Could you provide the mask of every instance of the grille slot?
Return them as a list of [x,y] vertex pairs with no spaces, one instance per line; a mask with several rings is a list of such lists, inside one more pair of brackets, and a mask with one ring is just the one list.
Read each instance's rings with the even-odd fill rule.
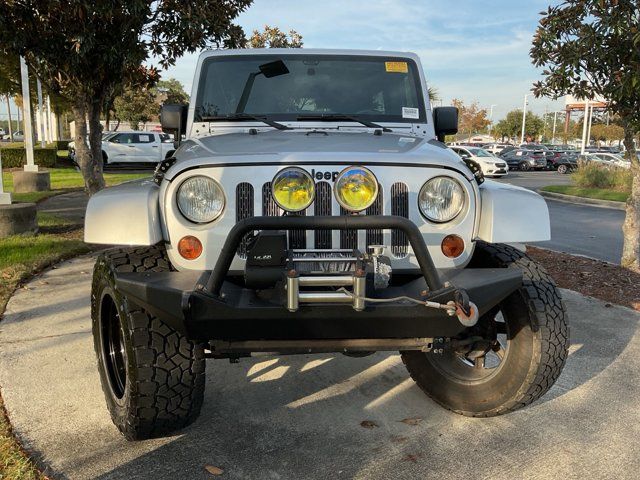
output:
[[[358,230],[340,230],[340,249],[356,249],[358,246]],[[348,216],[353,214],[341,206],[340,209],[340,216]]]
[[[236,221],[238,222],[244,219],[249,218],[254,216],[254,188],[250,183],[244,182],[237,185],[236,190]],[[252,233],[248,233],[243,238],[238,248],[237,252],[241,259],[246,259],[247,255],[247,244],[249,239],[252,235]]]
[[[332,216],[332,192],[331,185],[327,182],[321,181],[316,184],[316,198],[314,204],[314,216]],[[314,248],[325,249],[332,249],[332,234],[331,230],[314,230]]]
[[[391,190],[391,214],[407,218],[409,217],[409,208],[408,189],[407,185],[401,182],[397,182],[392,185]],[[391,232],[391,253],[397,258],[405,258],[408,254],[408,241],[406,235],[401,231],[394,228]]]
[[[370,229],[366,231],[366,243],[365,247],[372,245],[381,245],[384,243],[383,236],[383,229]],[[382,189],[379,187],[378,192],[376,199],[373,204],[365,210],[366,215],[383,215],[383,196]]]

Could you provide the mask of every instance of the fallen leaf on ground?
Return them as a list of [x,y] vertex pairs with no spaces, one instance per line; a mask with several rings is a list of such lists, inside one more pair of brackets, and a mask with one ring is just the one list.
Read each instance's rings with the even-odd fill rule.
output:
[[403,459],[403,460],[408,461],[415,463],[417,463],[418,457],[421,455],[417,454],[418,455],[411,454],[407,454]]
[[217,476],[222,475],[224,471],[224,470],[221,469],[215,466],[209,465],[205,465],[205,470],[212,475]]
[[365,420],[361,422],[360,425],[364,428],[370,429],[378,427],[378,425],[373,421],[369,420]]
[[406,418],[402,420],[400,421],[408,425],[414,426],[418,424],[422,421],[422,418],[418,417],[413,417],[415,418]]
[[394,443],[402,443],[407,441],[409,437],[397,435],[393,435],[392,437],[391,435],[391,441]]

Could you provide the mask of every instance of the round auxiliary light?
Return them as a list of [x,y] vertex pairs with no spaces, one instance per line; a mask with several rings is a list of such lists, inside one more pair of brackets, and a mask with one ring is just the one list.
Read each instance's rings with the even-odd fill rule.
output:
[[288,167],[278,172],[272,181],[272,196],[279,207],[288,212],[296,212],[304,210],[312,204],[315,194],[315,184],[310,174],[301,168],[295,167]]
[[466,195],[464,190],[460,183],[450,177],[444,176],[438,176],[427,181],[422,187],[419,193],[418,200],[418,205],[421,212],[428,220],[437,223],[444,223],[452,220],[459,215],[465,205]]
[[347,210],[357,212],[364,210],[375,202],[378,192],[378,183],[376,178],[372,172],[366,168],[359,166],[351,166],[343,170],[336,179],[334,189],[335,196],[339,204]]
[[192,222],[197,223],[207,223],[212,221],[219,217],[223,210],[225,205],[225,197],[221,186],[214,180],[208,177],[199,175],[191,177],[184,181],[177,190],[177,204],[179,209],[183,216]]

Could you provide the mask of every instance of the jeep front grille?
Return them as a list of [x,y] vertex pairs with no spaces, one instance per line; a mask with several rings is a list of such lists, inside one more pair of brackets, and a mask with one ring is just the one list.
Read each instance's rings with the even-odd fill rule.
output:
[[[332,190],[331,186],[328,182],[322,181],[317,183],[316,184],[316,198],[314,204],[314,216],[332,216]],[[329,230],[316,230],[314,233],[314,248],[323,249],[332,249],[332,232]]]
[[[237,185],[236,190],[236,223],[246,218],[254,217],[254,188],[250,183],[244,182]],[[241,258],[245,259],[247,254],[247,243],[251,234],[246,234],[239,245],[237,253]]]
[[[391,214],[408,218],[409,216],[409,211],[408,188],[406,184],[399,182],[392,184],[391,191]],[[399,230],[392,230],[391,235],[392,239],[391,244],[391,250],[393,255],[398,258],[403,258],[407,256],[408,252],[408,241],[405,234]]]
[[[328,230],[317,230],[313,232],[313,245],[307,247],[307,231],[293,230],[289,232],[289,242],[290,248],[301,249],[307,248],[326,249],[338,248],[345,249],[355,249],[359,247],[358,231],[339,231],[339,245],[334,245],[332,232]],[[363,214],[370,215],[392,214],[409,218],[409,202],[408,187],[403,183],[398,182],[393,184],[390,190],[390,211],[385,212],[383,186],[380,187],[376,201]],[[308,210],[308,214],[318,216],[330,216],[337,212],[341,215],[352,214],[339,206],[333,197],[332,186],[329,182],[321,181],[316,183],[316,197],[313,204]],[[254,188],[250,183],[244,182],[237,185],[236,190],[236,220],[239,221],[254,215]],[[266,216],[280,216],[284,213],[275,202],[271,194],[271,182],[266,182],[261,187],[261,215]],[[409,243],[405,235],[401,231],[391,230],[391,254],[397,258],[403,258],[407,256]],[[365,233],[366,246],[384,244],[383,229],[368,229]],[[244,238],[238,250],[238,255],[242,258],[246,258],[246,247],[247,237]],[[295,215],[307,215],[304,211]]]

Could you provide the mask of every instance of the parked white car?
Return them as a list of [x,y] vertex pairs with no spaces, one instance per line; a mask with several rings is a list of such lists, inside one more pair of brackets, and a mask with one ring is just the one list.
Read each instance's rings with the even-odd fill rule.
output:
[[[104,132],[102,139],[102,150],[103,162],[105,166],[118,163],[157,163],[165,159],[174,148],[171,136],[165,133],[137,131],[123,131],[121,132]],[[75,160],[75,142],[69,142],[69,155],[72,160]]]
[[478,163],[484,176],[493,177],[500,177],[505,175],[509,172],[509,168],[506,162],[483,149],[478,147],[456,146],[449,147],[463,159],[469,159]]
[[597,152],[593,153],[585,153],[580,159],[588,162],[592,162],[600,164],[605,166],[629,169],[631,165],[629,161],[627,160],[621,155],[611,153],[601,152]]

